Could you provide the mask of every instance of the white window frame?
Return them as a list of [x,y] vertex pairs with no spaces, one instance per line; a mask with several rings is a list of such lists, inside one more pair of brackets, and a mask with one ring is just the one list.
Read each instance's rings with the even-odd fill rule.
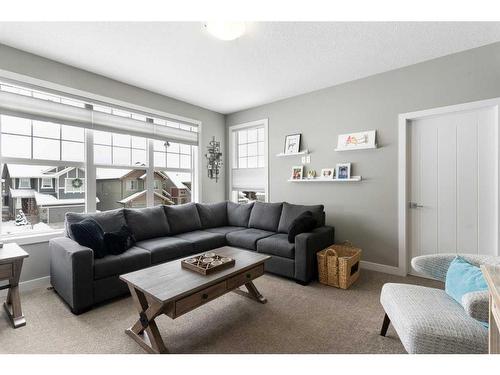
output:
[[232,185],[232,170],[237,160],[237,142],[235,142],[234,132],[240,130],[247,128],[253,128],[263,126],[265,138],[264,143],[264,159],[265,163],[264,167],[265,173],[265,185],[264,190],[266,202],[270,202],[269,179],[269,153],[268,146],[269,142],[268,123],[268,118],[229,126],[227,131],[228,147],[228,184],[229,188],[226,197],[230,201],[234,189]]
[[[79,193],[77,194],[85,193],[86,179],[86,178],[77,177],[71,178],[67,177],[66,179],[65,177],[64,190],[65,194],[66,194]],[[78,188],[73,187],[70,183],[71,189],[72,190],[68,190],[68,181],[72,181],[77,178],[83,181],[83,183],[81,187],[77,190],[76,189]]]
[[[203,123],[198,120],[170,113],[99,95],[46,81],[40,80],[10,72],[1,71],[0,80],[17,86],[21,86],[23,90],[37,90],[49,94],[61,96],[65,104],[80,106],[81,102],[88,102],[126,109],[132,111],[170,119],[182,123],[191,124],[191,131],[198,132],[198,145],[192,146],[191,165],[189,169],[154,167],[153,156],[153,143],[151,139],[147,140],[147,147],[148,165],[144,166],[104,165],[95,165],[94,160],[93,130],[85,129],[85,158],[83,162],[72,162],[57,160],[46,160],[0,157],[1,164],[49,165],[81,168],[85,170],[86,175],[84,179],[85,205],[85,212],[89,213],[96,212],[96,168],[139,169],[146,170],[147,174],[144,187],[147,191],[147,207],[154,207],[154,170],[164,170],[178,172],[191,172],[191,202],[200,202],[202,195],[202,166],[204,162],[203,153],[199,152],[203,138]],[[6,235],[0,235],[0,239],[5,243],[16,242],[21,245],[43,242],[61,235],[64,231],[55,229],[47,232]],[[0,211],[3,203],[0,199]],[[73,100],[76,103],[68,103]]]
[[[29,178],[21,177],[23,178],[19,178],[18,190],[19,189],[31,189],[31,179]],[[23,184],[23,182],[27,182],[25,181],[29,182],[27,184]]]
[[[53,178],[49,177],[48,177],[41,178],[40,187],[42,189],[53,189],[54,185],[53,184]],[[48,181],[51,183],[47,185],[44,182],[45,179],[45,182]]]

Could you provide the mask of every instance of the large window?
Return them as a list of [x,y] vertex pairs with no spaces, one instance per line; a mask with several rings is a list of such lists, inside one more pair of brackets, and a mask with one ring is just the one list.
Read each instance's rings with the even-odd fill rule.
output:
[[240,203],[247,203],[253,201],[267,201],[267,168],[266,163],[267,155],[267,119],[246,124],[236,125],[229,128],[230,152],[230,182],[231,200]]
[[[32,112],[29,107],[21,107],[27,99],[20,100],[21,106],[14,114],[4,100],[0,100],[0,134],[2,186],[2,218],[0,231],[3,236],[45,232],[64,228],[64,217],[67,212],[103,211],[125,207],[143,207],[161,204],[182,204],[193,200],[194,178],[196,162],[198,126],[167,120],[151,115],[80,99],[56,95],[0,82],[0,93],[5,100],[16,100],[18,96],[30,97],[37,109]],[[95,201],[87,201],[85,196],[95,192]],[[40,101],[47,103],[47,113],[40,111],[44,106]]]

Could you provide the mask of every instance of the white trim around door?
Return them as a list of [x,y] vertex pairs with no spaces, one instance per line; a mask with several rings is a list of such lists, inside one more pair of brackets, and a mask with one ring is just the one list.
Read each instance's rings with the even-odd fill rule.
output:
[[234,154],[234,140],[232,136],[232,131],[236,130],[258,126],[263,125],[265,134],[264,149],[265,153],[264,157],[265,163],[265,198],[266,202],[270,202],[269,183],[269,151],[268,147],[269,143],[268,136],[269,138],[268,125],[268,120],[267,118],[258,120],[253,121],[229,126],[228,128],[227,139],[228,149],[227,153],[228,157],[228,182],[226,186],[229,187],[227,195],[227,199],[231,199],[232,185],[232,174]]
[[[408,198],[409,194],[408,189],[409,176],[408,175],[409,170],[408,165],[410,159],[408,154],[409,150],[408,144],[409,138],[408,128],[413,120],[442,115],[459,112],[475,110],[485,108],[494,108],[496,116],[497,129],[500,129],[500,98],[484,100],[442,107],[419,111],[406,113],[399,115],[398,136],[398,246],[399,250],[398,259],[398,268],[400,275],[408,275]],[[498,202],[500,202],[500,188],[497,193],[498,195]],[[500,170],[497,170],[498,176],[500,176]],[[496,131],[498,136],[500,131]],[[497,208],[500,213],[500,207]],[[500,146],[500,138],[498,143]]]

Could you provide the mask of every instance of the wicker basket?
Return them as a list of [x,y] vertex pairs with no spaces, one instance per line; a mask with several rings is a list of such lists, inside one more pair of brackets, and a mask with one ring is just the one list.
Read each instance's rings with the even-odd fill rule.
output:
[[353,246],[350,242],[347,241],[342,244],[335,244],[317,253],[318,268],[319,274],[319,281],[324,284],[345,289],[346,289],[358,279],[359,275],[359,264],[361,257],[362,250]]

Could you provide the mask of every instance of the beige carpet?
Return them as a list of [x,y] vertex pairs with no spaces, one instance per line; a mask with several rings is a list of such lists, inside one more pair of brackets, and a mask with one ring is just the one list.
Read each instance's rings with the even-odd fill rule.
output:
[[[410,276],[405,278],[363,270],[359,281],[348,290],[341,290],[316,283],[304,286],[276,276],[266,275],[256,280],[255,284],[268,300],[268,304],[262,305],[233,293],[227,294],[175,320],[162,316],[157,319],[160,331],[171,353],[405,353],[404,349],[392,327],[385,338],[378,335],[384,313],[379,302],[379,295],[382,285],[387,282],[398,282],[440,287],[441,283]],[[28,325],[15,330],[11,328],[4,313],[0,313],[0,353],[143,353],[139,346],[123,332],[136,321],[136,314],[130,298],[124,298],[107,303],[79,316],[74,316],[53,291],[42,289],[22,294],[22,302]]]

